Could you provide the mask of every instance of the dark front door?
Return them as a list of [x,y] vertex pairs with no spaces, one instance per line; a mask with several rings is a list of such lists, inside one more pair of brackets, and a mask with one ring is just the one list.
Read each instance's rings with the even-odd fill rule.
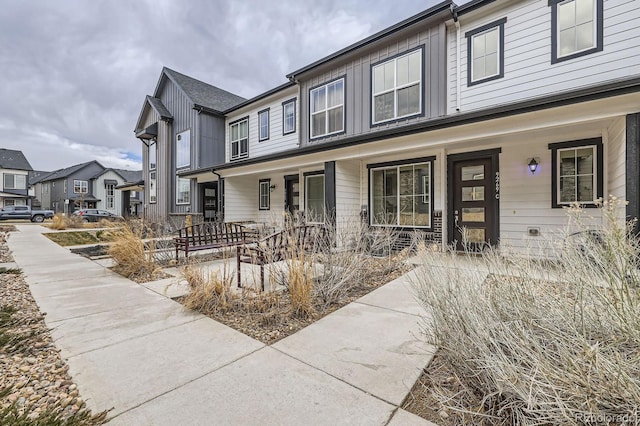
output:
[[217,182],[211,183],[203,184],[203,188],[202,193],[203,197],[202,201],[204,220],[207,221],[215,221],[217,217],[218,197],[218,186]]
[[292,175],[290,176],[285,176],[285,208],[288,213],[295,219],[300,205],[300,194],[299,175]]
[[472,159],[463,159],[450,162],[450,184],[453,190],[449,216],[450,226],[449,240],[456,243],[456,250],[464,250],[479,251],[488,245],[495,245],[498,239],[497,226],[498,195],[499,176],[497,169],[497,159],[490,157]]

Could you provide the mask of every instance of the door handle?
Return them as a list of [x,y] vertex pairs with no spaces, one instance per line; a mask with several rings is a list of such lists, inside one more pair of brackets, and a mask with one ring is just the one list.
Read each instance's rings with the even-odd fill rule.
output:
[[457,227],[459,219],[458,212],[458,210],[455,210],[454,213],[454,225]]

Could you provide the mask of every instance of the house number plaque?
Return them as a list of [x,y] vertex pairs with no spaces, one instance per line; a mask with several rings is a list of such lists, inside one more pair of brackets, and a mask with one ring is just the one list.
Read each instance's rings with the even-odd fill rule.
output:
[[498,199],[500,198],[500,172],[498,171],[496,172],[495,173],[495,198]]

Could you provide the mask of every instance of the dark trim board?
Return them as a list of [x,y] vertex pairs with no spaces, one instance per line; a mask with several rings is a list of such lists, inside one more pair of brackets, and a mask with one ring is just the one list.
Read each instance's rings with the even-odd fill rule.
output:
[[494,213],[493,222],[496,240],[495,246],[499,245],[500,231],[500,178],[499,155],[501,152],[501,148],[490,149],[456,154],[451,154],[447,156],[447,240],[448,244],[453,243],[454,231],[454,222],[451,217],[453,211],[454,189],[454,170],[453,166],[454,162],[468,160],[490,158],[492,166],[491,174],[495,180]]
[[336,172],[335,161],[329,161],[324,163],[325,207],[326,214],[330,224],[336,225]]
[[[316,144],[268,155],[236,162],[232,164],[226,163],[213,167],[218,171],[271,161],[296,157],[308,154],[333,150],[387,139],[453,127],[507,117],[564,106],[634,93],[640,91],[640,78],[634,78],[621,81],[584,89],[575,90],[534,100],[530,100],[479,111],[457,114],[396,128],[383,130],[370,134],[365,134],[341,139],[331,143],[323,144]],[[183,175],[194,175],[210,171],[211,167],[190,171]]]
[[[626,115],[626,160],[625,162],[626,168],[625,172],[626,176],[625,188],[626,186],[626,199],[627,203],[626,210],[626,220],[640,219],[640,113]],[[634,234],[640,233],[640,224],[636,220],[633,230]]]

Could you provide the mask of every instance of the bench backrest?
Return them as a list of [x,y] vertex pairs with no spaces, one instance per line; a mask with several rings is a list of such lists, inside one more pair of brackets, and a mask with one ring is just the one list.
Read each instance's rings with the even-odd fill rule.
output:
[[242,243],[248,240],[250,234],[244,226],[235,223],[203,222],[205,223],[194,224],[178,230],[179,237],[188,239],[193,245],[202,245],[224,243]]
[[277,258],[282,258],[289,257],[290,253],[296,248],[307,253],[314,253],[326,245],[327,231],[326,227],[319,225],[304,225],[300,226],[295,226],[270,235],[259,242],[261,249]]

